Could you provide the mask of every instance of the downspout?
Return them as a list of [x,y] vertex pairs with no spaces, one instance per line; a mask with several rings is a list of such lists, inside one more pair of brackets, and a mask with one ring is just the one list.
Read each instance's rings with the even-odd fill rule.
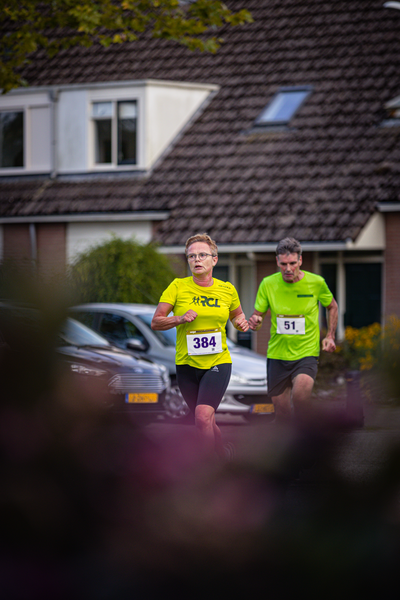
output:
[[37,243],[36,228],[35,223],[30,223],[29,226],[29,231],[30,249],[32,266],[36,269],[37,263]]
[[57,111],[56,106],[58,101],[59,95],[59,88],[52,88],[49,92],[49,96],[51,103],[51,158],[52,168],[50,178],[53,179],[57,177],[58,168],[57,153]]
[[[51,115],[50,119],[51,127],[51,166],[50,179],[53,179],[57,177],[57,171],[58,167],[57,162],[57,139],[56,135],[57,127],[57,114],[56,105],[58,100],[59,92],[58,88],[54,88],[49,90],[50,107]],[[30,252],[32,265],[36,270],[37,266],[38,251],[37,253],[37,232],[35,223],[29,223],[29,230]],[[46,182],[44,182],[44,187],[46,187]]]

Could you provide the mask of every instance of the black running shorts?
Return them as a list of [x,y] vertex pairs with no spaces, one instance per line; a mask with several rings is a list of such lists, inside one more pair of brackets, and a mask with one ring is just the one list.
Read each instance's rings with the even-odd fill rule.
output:
[[230,380],[232,363],[217,364],[209,369],[201,369],[187,365],[176,365],[177,383],[184,399],[192,412],[194,413],[196,406],[201,404],[211,406],[216,410],[221,402]]
[[267,374],[268,396],[273,397],[278,396],[283,393],[285,389],[292,386],[292,382],[295,377],[300,374],[307,374],[315,380],[318,368],[318,357],[306,357],[301,359],[293,361],[289,361],[267,358]]

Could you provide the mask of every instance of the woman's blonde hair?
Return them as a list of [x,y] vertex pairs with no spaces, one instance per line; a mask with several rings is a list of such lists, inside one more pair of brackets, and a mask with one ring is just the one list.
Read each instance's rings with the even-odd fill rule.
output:
[[185,256],[188,252],[188,248],[194,243],[197,242],[201,242],[206,243],[210,247],[211,253],[214,257],[218,255],[218,249],[217,245],[215,241],[211,239],[209,235],[205,233],[202,233],[191,236],[186,242],[185,249]]

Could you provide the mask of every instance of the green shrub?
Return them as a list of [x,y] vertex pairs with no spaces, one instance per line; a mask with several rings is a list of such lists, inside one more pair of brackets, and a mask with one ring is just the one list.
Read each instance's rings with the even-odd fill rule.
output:
[[69,278],[71,285],[71,291],[75,302],[107,302],[146,303],[157,304],[162,292],[176,276],[171,260],[157,251],[157,247],[153,244],[141,244],[131,240],[124,240],[114,237],[108,241],[93,247],[79,256],[71,266],[69,272]]

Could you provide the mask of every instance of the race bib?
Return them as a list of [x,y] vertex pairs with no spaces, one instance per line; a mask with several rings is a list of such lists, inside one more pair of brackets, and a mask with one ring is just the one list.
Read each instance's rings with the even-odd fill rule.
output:
[[222,335],[220,329],[213,329],[209,330],[200,330],[188,331],[186,335],[187,337],[187,346],[189,355],[200,355],[217,354],[222,352]]
[[302,315],[277,315],[277,333],[280,334],[305,335],[305,317]]

